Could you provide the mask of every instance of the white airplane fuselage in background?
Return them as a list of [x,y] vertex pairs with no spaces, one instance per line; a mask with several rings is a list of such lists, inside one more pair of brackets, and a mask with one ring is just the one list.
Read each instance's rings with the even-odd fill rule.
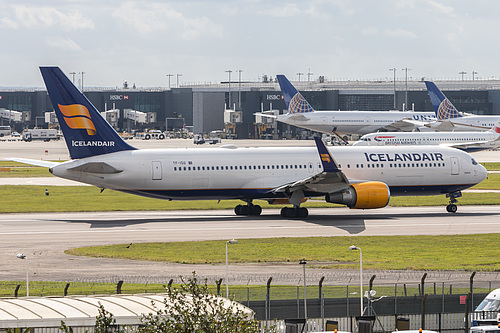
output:
[[404,130],[409,131],[418,128],[409,122],[405,123],[406,119],[418,122],[429,123],[435,121],[435,116],[434,112],[419,112],[409,111],[405,112],[397,111],[314,111],[306,113],[289,113],[277,116],[278,121],[284,123],[326,134],[331,134],[334,132],[340,134],[355,134],[362,135],[379,131],[395,130]]
[[406,146],[429,145],[445,145],[449,147],[457,148],[471,152],[471,151],[484,150],[500,146],[499,133],[491,131],[486,131],[482,132],[384,132],[367,134],[361,137],[359,141],[355,142],[352,146]]

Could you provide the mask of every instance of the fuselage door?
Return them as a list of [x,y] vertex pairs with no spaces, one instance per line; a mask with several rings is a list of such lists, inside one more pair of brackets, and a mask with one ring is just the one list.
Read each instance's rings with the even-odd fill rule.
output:
[[459,162],[457,157],[452,157],[450,158],[451,164],[451,174],[454,175],[459,175]]
[[152,180],[162,180],[162,166],[160,161],[152,161]]

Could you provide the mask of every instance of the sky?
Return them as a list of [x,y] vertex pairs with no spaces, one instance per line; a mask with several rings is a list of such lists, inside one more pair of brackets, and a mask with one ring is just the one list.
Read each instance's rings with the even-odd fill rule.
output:
[[227,81],[231,69],[231,81],[237,81],[240,69],[242,81],[258,81],[265,75],[273,77],[283,73],[292,80],[298,80],[298,73],[304,73],[300,80],[307,80],[307,73],[312,73],[311,80],[323,76],[329,80],[366,80],[392,79],[395,72],[388,70],[396,67],[396,78],[402,81],[407,67],[409,79],[461,79],[460,71],[467,72],[463,79],[472,79],[472,73],[476,71],[475,78],[500,78],[500,68],[497,57],[500,53],[500,1],[484,0],[316,0],[309,1],[255,0],[158,1],[69,0],[0,0],[0,87],[44,87],[38,68],[43,65],[58,65],[65,73],[84,72],[84,85],[91,87],[121,87],[124,81],[139,87],[167,87],[171,73],[171,87],[175,86],[178,73],[180,84]]

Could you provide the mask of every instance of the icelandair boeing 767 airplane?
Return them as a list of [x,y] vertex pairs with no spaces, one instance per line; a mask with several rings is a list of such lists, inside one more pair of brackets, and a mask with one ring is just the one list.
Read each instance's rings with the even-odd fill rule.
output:
[[48,167],[55,176],[78,181],[96,186],[149,197],[172,200],[240,199],[247,204],[234,207],[236,215],[260,215],[261,207],[252,203],[254,199],[293,204],[293,208],[286,207],[281,210],[282,217],[307,217],[308,211],[299,205],[307,198],[323,196],[327,202],[347,205],[351,208],[369,209],[386,207],[391,195],[446,195],[450,197],[449,212],[456,212],[455,202],[461,191],[486,179],[487,171],[466,153],[455,149],[436,147],[413,147],[410,151],[405,147],[335,147],[328,149],[320,139],[316,138],[316,148],[301,147],[239,148],[235,146],[201,149],[136,149],[125,142],[106,121],[89,101],[71,82],[58,67],[41,67],[41,72],[60,124],[72,160],[61,163],[11,158],[11,160]]

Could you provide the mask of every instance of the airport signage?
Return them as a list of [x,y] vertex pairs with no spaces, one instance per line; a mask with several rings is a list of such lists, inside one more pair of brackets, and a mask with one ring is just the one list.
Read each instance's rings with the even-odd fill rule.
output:
[[129,96],[127,95],[110,95],[110,100],[114,101],[121,100],[128,100],[129,98]]
[[281,100],[282,98],[283,97],[279,94],[275,94],[271,95],[267,95],[266,99],[269,101]]

